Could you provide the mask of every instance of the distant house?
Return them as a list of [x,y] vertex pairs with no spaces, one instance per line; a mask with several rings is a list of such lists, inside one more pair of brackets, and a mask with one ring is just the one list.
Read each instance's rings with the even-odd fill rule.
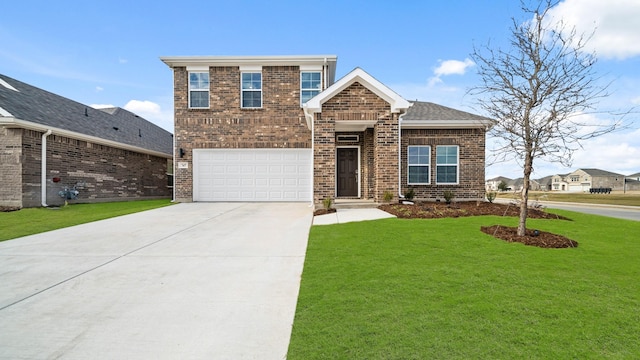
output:
[[567,183],[566,178],[569,174],[556,174],[551,176],[551,190],[554,191],[567,191],[568,187]]
[[625,176],[620,174],[598,169],[586,168],[588,169],[578,169],[566,176],[567,187],[567,191],[574,192],[587,192],[592,188],[610,188],[613,190],[624,190]]
[[168,166],[172,160],[173,137],[171,133],[124,109],[116,108],[98,110],[27,84],[0,74],[0,182],[0,206],[31,207],[63,204],[65,200],[59,193],[65,189],[74,189],[78,191],[77,202],[94,202],[149,198],[169,198],[172,190],[168,183]]
[[486,191],[499,191],[499,187],[500,183],[505,182],[503,183],[508,184],[511,180],[512,179],[506,177],[500,176],[493,178],[485,181],[485,185]]
[[543,191],[551,191],[553,187],[552,183],[553,177],[554,176],[545,176],[545,177],[538,179],[537,182],[539,186],[538,190]]
[[640,172],[638,172],[627,176],[626,179],[631,180],[640,181]]
[[[523,178],[516,178],[518,179],[513,179],[508,182],[507,183],[508,187],[513,191],[522,191],[524,182]],[[529,186],[529,190],[537,191],[540,190],[540,186],[537,180],[533,179],[530,179]]]

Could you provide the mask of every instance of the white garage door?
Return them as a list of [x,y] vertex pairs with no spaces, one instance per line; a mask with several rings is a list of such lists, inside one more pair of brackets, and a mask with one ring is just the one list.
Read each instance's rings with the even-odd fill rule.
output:
[[193,149],[193,174],[194,186],[193,201],[311,201],[311,149]]

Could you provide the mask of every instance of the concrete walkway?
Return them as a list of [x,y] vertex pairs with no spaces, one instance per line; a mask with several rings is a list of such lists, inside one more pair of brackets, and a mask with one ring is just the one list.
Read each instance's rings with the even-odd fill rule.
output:
[[326,225],[343,223],[361,221],[382,219],[389,218],[393,218],[396,216],[375,208],[366,208],[364,209],[339,209],[335,212],[330,214],[315,216],[313,222],[314,225]]
[[198,203],[177,205],[7,241],[0,244],[0,359],[283,359],[286,355],[294,316],[312,212],[306,203],[275,204]]

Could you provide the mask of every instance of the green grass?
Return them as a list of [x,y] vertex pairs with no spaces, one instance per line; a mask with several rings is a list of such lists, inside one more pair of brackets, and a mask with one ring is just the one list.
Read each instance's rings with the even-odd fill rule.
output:
[[147,200],[120,202],[87,204],[76,204],[64,206],[57,209],[47,208],[27,208],[12,212],[0,212],[0,241],[11,239],[57,229],[118,216],[166,206],[172,204],[168,198],[159,200]]
[[[630,193],[614,192],[610,194],[571,193],[561,192],[529,192],[529,201],[537,200],[544,201],[570,202],[579,203],[604,204],[632,206],[640,206],[640,192],[635,191]],[[510,199],[515,196],[519,197],[519,193],[507,192],[504,193],[498,192],[496,197]]]
[[394,219],[312,227],[290,345],[288,359],[579,359],[599,358],[620,359],[640,358],[640,282],[637,277],[640,272],[640,223],[590,215],[554,210],[575,220],[528,220],[528,227],[561,234],[579,242],[579,247],[572,249],[545,249],[504,242],[482,233],[479,226],[497,224],[516,226],[516,218],[486,217],[428,220],[410,220]]

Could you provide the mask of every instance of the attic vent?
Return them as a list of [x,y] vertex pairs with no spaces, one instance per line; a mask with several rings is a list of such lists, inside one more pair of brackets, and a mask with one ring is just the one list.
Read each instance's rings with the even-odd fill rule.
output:
[[8,89],[18,92],[19,92],[18,90],[2,79],[0,77],[0,84]]
[[337,135],[337,141],[340,142],[358,142],[359,140],[359,135]]

